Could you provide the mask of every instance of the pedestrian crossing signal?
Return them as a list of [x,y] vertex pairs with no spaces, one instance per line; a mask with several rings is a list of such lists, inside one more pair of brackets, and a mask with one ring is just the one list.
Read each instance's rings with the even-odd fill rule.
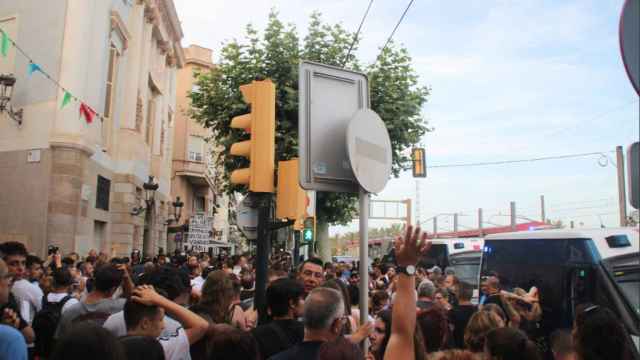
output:
[[312,241],[313,239],[313,230],[311,229],[305,229],[303,232],[303,237],[304,241]]

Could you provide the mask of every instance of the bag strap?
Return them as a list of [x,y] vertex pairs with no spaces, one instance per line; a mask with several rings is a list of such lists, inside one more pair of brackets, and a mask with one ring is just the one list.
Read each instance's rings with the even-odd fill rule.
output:
[[59,301],[60,307],[62,309],[68,301],[72,299],[74,297],[70,295],[68,295]]

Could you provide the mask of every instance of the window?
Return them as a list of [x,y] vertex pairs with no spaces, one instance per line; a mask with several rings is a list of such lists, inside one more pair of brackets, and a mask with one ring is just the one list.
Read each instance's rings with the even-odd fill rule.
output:
[[208,199],[207,210],[208,217],[209,216],[214,216],[215,214],[215,204],[213,199]]
[[201,196],[195,196],[193,202],[193,212],[196,213],[204,213],[205,209],[205,197]]
[[190,135],[189,139],[188,148],[188,160],[190,161],[203,162],[204,160],[203,154],[204,150],[205,141],[202,137]]
[[97,180],[96,203],[95,207],[102,210],[109,211],[110,192],[110,180],[99,175],[98,176]]
[[104,115],[105,119],[102,123],[102,144],[104,148],[108,150],[110,147],[110,140],[112,128],[113,105],[115,101],[116,82],[119,56],[118,52],[115,46],[111,45],[109,52],[108,69],[107,74],[106,85],[105,100]]
[[155,121],[155,102],[152,90],[150,88],[149,93],[149,98],[147,104],[147,123],[146,128],[145,141],[148,145],[152,145],[153,128]]

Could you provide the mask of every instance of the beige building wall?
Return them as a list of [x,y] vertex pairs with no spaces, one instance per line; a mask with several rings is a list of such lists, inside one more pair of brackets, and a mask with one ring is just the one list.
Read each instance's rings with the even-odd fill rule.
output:
[[[143,248],[143,237],[147,252],[154,255],[160,247],[166,247],[166,220],[170,195],[173,120],[176,112],[176,71],[183,65],[184,57],[180,43],[182,32],[172,0],[106,0],[102,1],[64,0],[45,2],[38,0],[0,0],[0,25],[45,71],[76,96],[105,117],[88,124],[79,115],[77,102],[60,109],[64,92],[53,85],[39,73],[27,76],[27,60],[11,48],[6,62],[0,61],[0,73],[14,73],[17,79],[12,103],[14,107],[24,109],[24,123],[19,126],[4,114],[0,116],[0,241],[15,239],[25,242],[31,251],[44,256],[49,244],[60,246],[64,251],[77,251],[83,254],[92,248],[119,255],[128,254],[132,248]],[[155,203],[140,215],[132,215],[132,208],[140,206],[146,207],[142,186],[151,174],[159,185]],[[108,209],[100,209],[96,201],[99,193],[109,195]],[[98,186],[98,176],[111,182],[101,192]]]
[[[182,211],[182,216],[179,223],[174,224],[173,229],[184,238],[184,230],[188,224],[189,218],[200,211],[208,215],[214,215],[214,240],[221,243],[227,243],[229,231],[228,216],[228,198],[224,196],[215,196],[215,169],[212,163],[211,154],[214,149],[208,141],[211,135],[211,131],[205,128],[195,120],[189,117],[189,111],[191,104],[188,93],[194,89],[197,73],[203,73],[212,70],[215,65],[211,62],[212,50],[195,45],[184,48],[185,60],[185,65],[177,74],[177,110],[174,131],[172,194],[179,196],[185,205]],[[197,202],[204,200],[204,206],[198,209]],[[181,246],[178,242],[175,246]]]

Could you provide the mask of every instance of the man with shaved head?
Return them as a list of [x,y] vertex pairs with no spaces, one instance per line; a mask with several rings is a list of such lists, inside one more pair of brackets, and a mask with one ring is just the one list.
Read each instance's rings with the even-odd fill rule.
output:
[[304,322],[304,338],[303,342],[270,358],[274,360],[316,359],[321,345],[326,342],[335,340],[340,336],[345,321],[344,312],[344,302],[340,293],[336,290],[330,288],[318,287],[310,292],[305,301],[303,314]]

